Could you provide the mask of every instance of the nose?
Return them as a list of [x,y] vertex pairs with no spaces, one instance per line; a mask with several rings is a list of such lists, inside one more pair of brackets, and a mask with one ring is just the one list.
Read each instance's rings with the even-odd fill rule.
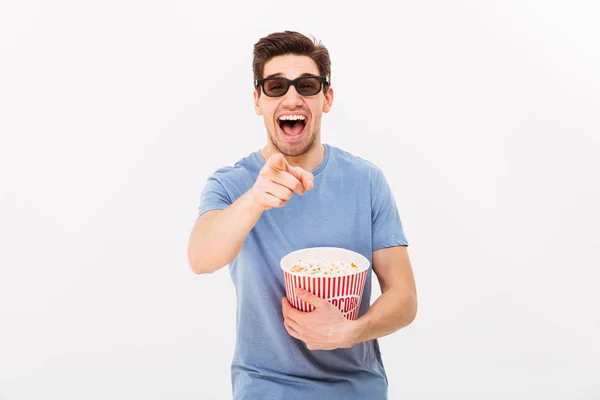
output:
[[295,87],[291,84],[287,92],[283,97],[282,101],[282,105],[289,107],[298,107],[302,106],[303,101],[301,95],[298,94]]

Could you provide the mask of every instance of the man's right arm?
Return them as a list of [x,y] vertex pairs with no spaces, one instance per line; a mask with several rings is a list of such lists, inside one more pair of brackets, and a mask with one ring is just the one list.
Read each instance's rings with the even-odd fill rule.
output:
[[188,251],[188,257],[191,268],[197,274],[211,273],[221,268],[231,262],[239,252],[245,239],[260,217],[263,211],[253,200],[250,191],[244,194],[228,207],[222,210],[213,210],[205,212],[196,222],[190,236]]
[[270,157],[261,171],[253,187],[224,209],[207,211],[198,218],[190,236],[188,248],[188,260],[193,271],[198,274],[211,273],[223,267],[232,261],[238,254],[247,236],[259,219],[263,211],[275,207],[283,207],[294,193],[302,195],[308,190],[312,190],[314,177],[310,172],[305,171],[298,167],[291,167],[279,152]]

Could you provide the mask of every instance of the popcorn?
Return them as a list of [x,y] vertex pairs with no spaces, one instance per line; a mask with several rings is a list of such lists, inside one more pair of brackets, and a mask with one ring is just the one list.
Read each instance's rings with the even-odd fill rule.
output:
[[311,247],[292,251],[281,258],[280,265],[284,276],[286,296],[292,307],[304,312],[309,312],[315,309],[314,305],[305,301],[298,296],[295,288],[302,288],[318,297],[325,299],[339,309],[344,317],[350,320],[356,320],[359,316],[361,302],[370,266],[370,260],[358,252],[343,248],[335,247]]
[[297,259],[291,267],[289,271],[295,274],[317,276],[332,276],[352,274],[360,270],[360,265],[354,262],[337,260],[307,260]]

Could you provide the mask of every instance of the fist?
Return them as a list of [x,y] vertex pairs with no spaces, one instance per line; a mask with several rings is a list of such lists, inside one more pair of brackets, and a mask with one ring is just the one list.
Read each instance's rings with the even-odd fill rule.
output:
[[275,208],[283,207],[295,192],[300,195],[304,194],[306,190],[311,190],[313,187],[314,176],[309,172],[299,167],[294,167],[290,165],[281,153],[275,153],[266,162],[252,188],[254,202],[264,210]]

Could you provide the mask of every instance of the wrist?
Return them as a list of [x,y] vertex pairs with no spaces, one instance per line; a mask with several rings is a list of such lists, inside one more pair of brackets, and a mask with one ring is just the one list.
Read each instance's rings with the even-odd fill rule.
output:
[[350,347],[354,346],[363,342],[366,341],[366,335],[365,333],[367,329],[368,323],[368,317],[365,315],[356,320],[352,321],[350,333]]
[[252,186],[243,196],[244,204],[246,208],[252,212],[260,214],[261,213],[266,209],[262,207],[257,200],[256,190]]

